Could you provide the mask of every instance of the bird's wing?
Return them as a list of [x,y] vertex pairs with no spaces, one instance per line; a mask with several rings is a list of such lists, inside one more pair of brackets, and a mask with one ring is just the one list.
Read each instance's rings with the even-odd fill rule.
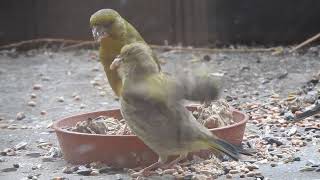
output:
[[176,78],[175,76],[176,81],[180,83],[179,87],[183,93],[183,98],[188,100],[195,101],[202,101],[200,102],[216,100],[217,99],[219,95],[219,91],[221,87],[219,80],[213,76],[209,74],[202,74],[200,75],[196,73],[184,73],[182,74],[178,74]]
[[[174,79],[168,78],[163,74],[157,74],[159,75],[149,76],[146,80],[139,83],[134,84],[129,87],[125,87],[123,93],[122,98],[127,104],[131,104],[135,108],[134,112],[140,112],[136,114],[142,114],[144,120],[149,120],[147,122],[157,126],[160,134],[164,137],[169,138],[173,138],[175,143],[179,144],[188,143],[197,140],[203,134],[199,134],[199,131],[198,127],[202,126],[197,124],[197,127],[193,127],[195,120],[191,112],[188,111],[180,101],[179,92],[175,92],[176,85]],[[137,110],[139,107],[143,107],[143,109]],[[135,118],[136,121],[143,118]]]
[[164,104],[168,106],[172,105],[184,99],[194,101],[202,101],[200,102],[216,100],[218,96],[220,88],[219,81],[213,77],[206,75],[202,75],[202,76],[190,74],[183,76],[182,75],[175,77],[173,75],[169,75],[165,73],[158,73],[147,77],[140,82],[141,83],[134,84],[133,88],[131,87],[129,91],[132,97],[137,96],[140,98],[142,97],[146,100],[149,100],[150,102]]
[[144,79],[137,82],[134,82],[134,84],[124,84],[124,90],[122,95],[124,99],[128,99],[138,101],[138,100],[148,102],[146,103],[155,104],[161,106],[166,106],[170,104],[171,103],[175,103],[176,101],[176,96],[178,96],[178,89],[173,79],[166,77],[168,76],[162,73],[157,73],[159,74],[152,75],[144,78]]

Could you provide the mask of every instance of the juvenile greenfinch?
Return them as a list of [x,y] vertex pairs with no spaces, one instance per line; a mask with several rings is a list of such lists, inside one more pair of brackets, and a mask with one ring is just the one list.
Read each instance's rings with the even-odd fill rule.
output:
[[[163,73],[159,72],[157,64],[152,60],[153,56],[149,47],[143,43],[133,43],[123,47],[119,56],[111,64],[110,68],[116,70],[122,82],[122,90],[120,98],[121,110],[122,115],[133,132],[150,148],[159,155],[159,161],[147,167],[140,172],[144,175],[148,175],[148,172],[159,167],[168,168],[186,157],[189,152],[195,152],[200,150],[209,149],[223,153],[236,160],[239,159],[239,149],[233,145],[215,136],[206,128],[197,121],[190,111],[186,109],[180,100],[185,99],[185,93],[190,96],[190,92],[197,92],[197,90],[193,90],[194,86],[183,85]],[[217,97],[205,94],[210,91],[203,91],[203,94],[191,96],[196,99],[204,99]],[[168,157],[174,155],[179,156],[174,160],[167,163]],[[214,88],[214,94],[217,94],[217,88]],[[206,86],[205,82],[198,85]],[[187,83],[186,79],[183,83]]]

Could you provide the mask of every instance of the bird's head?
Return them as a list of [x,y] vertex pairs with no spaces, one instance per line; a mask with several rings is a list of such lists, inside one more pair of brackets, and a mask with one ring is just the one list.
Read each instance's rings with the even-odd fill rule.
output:
[[116,69],[120,77],[120,78],[127,77],[137,78],[146,76],[154,73],[158,73],[159,72],[158,67],[152,55],[152,51],[149,46],[144,43],[140,43],[139,42],[135,43],[132,43],[123,47],[121,50],[120,55],[117,56],[114,60],[110,66],[111,71]]
[[113,38],[117,38],[123,36],[123,35],[126,31],[125,25],[125,21],[119,14],[119,13],[112,9],[101,9],[93,14],[90,18],[90,26],[92,29],[92,33],[95,40],[99,42],[105,38],[109,37]]

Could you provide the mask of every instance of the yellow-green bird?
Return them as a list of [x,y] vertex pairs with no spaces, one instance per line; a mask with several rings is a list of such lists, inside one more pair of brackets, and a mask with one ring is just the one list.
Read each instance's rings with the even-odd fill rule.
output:
[[[191,112],[187,110],[180,100],[184,98],[184,94],[190,94],[190,92],[203,92],[198,90],[193,90],[195,87],[182,86],[172,78],[160,72],[156,63],[151,60],[153,57],[151,49],[143,43],[133,43],[123,47],[119,56],[111,64],[110,69],[116,69],[122,81],[122,92],[120,97],[121,111],[122,115],[133,132],[150,148],[159,155],[159,161],[147,167],[140,172],[144,175],[148,175],[148,171],[159,167],[168,168],[186,157],[189,152],[198,151],[204,149],[211,149],[225,154],[236,160],[239,158],[239,149],[231,144],[215,136],[195,119]],[[178,155],[179,157],[171,162],[167,162],[168,157],[172,155]],[[209,88],[213,85],[206,86],[205,82],[198,84]],[[194,99],[201,98],[201,95],[194,95]],[[217,97],[202,95],[213,98]],[[183,81],[187,83],[188,79]]]
[[[90,26],[91,26],[94,39],[100,43],[99,56],[100,60],[104,67],[110,86],[117,96],[119,96],[121,92],[121,81],[118,75],[115,70],[110,70],[110,65],[115,57],[119,54],[122,47],[128,44],[135,42],[140,42],[145,43],[144,39],[141,36],[137,30],[114,10],[110,9],[101,9],[93,14],[90,18]],[[156,61],[158,65],[158,70],[160,70],[160,66],[158,60],[153,53],[153,57],[152,61]]]

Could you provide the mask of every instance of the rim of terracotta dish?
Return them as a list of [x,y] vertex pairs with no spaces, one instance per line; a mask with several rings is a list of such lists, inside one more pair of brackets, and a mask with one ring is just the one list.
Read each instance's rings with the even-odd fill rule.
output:
[[[86,114],[92,114],[104,112],[109,111],[118,111],[121,109],[117,108],[112,108],[114,109],[111,109],[103,111],[96,111],[69,116],[62,118],[61,118],[57,120],[53,123],[52,127],[55,131],[64,133],[77,135],[84,136],[92,136],[111,137],[138,137],[135,135],[111,135],[99,134],[95,134],[83,133],[66,130],[62,128],[57,125],[60,121],[71,118],[77,118],[78,116],[82,116]],[[244,119],[236,123],[222,127],[216,128],[212,128],[208,130],[212,131],[221,130],[229,128],[234,128],[232,127],[238,126],[247,122],[249,118],[248,115],[240,111],[233,108],[230,109],[232,110],[230,111],[239,113],[243,115],[244,115]],[[199,105],[189,105],[187,107],[196,107]]]

